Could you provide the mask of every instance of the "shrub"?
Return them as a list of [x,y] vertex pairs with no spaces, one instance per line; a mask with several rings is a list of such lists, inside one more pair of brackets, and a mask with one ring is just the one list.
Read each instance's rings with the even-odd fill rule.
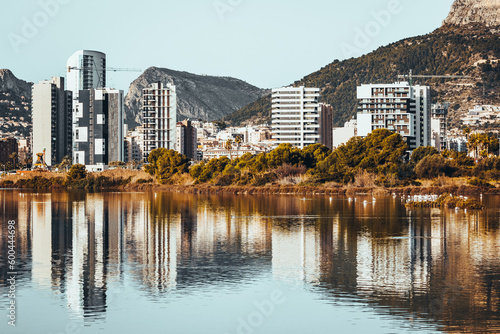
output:
[[426,156],[416,165],[415,170],[417,177],[424,179],[431,179],[444,174],[450,173],[450,169],[447,164],[445,158],[438,154]]
[[81,164],[74,164],[70,169],[67,175],[67,180],[68,178],[69,183],[81,180],[86,178],[87,174],[87,172],[85,166]]

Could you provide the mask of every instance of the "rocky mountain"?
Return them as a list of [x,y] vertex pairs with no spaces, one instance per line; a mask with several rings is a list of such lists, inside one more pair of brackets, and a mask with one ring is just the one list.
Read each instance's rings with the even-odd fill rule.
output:
[[219,77],[199,75],[162,68],[150,67],[138,78],[132,83],[125,99],[125,112],[126,122],[130,127],[134,127],[142,122],[141,105],[142,90],[155,82],[172,83],[176,86],[178,110],[178,120],[189,118],[194,120],[201,119],[207,121],[217,120],[238,110],[268,93],[268,91],[258,88],[238,79],[227,77]]
[[[430,85],[434,90],[433,102],[450,102],[452,107],[451,120],[456,126],[459,117],[477,104],[500,105],[500,67],[498,61],[500,57],[500,27],[494,26],[496,21],[492,18],[499,13],[490,15],[482,14],[492,9],[500,0],[456,0],[449,17],[442,27],[427,35],[408,38],[378,49],[363,56],[342,61],[336,60],[332,63],[294,83],[295,86],[303,85],[321,88],[321,101],[333,105],[335,126],[340,126],[356,114],[356,86],[367,83],[385,83],[397,81],[399,74],[408,74],[411,69],[415,75],[471,75],[472,79],[450,80],[442,79],[414,80],[417,83]],[[258,121],[270,121],[271,104],[269,95],[245,107],[224,119],[235,125]],[[457,16],[466,15],[461,22],[471,22],[467,24],[452,24]],[[475,6],[476,2],[484,4],[485,8]]]
[[8,69],[0,69],[0,133],[2,137],[11,136],[29,137],[31,126],[31,90],[32,84],[19,79]]
[[453,4],[450,12],[447,18],[444,22],[444,24],[456,25],[463,26],[472,23],[480,23],[490,27],[500,25],[500,0],[456,0]]

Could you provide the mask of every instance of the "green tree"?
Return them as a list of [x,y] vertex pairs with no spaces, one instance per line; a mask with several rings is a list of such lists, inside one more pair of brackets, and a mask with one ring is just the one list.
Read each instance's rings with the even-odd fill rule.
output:
[[411,161],[415,166],[419,162],[425,157],[429,155],[434,155],[439,153],[436,148],[435,148],[431,146],[421,146],[413,151],[411,157]]
[[468,144],[467,144],[469,151],[473,152],[476,158],[480,156],[484,158],[488,156],[491,152],[495,153],[498,152],[499,143],[497,138],[484,133],[478,134],[477,133],[469,136]]
[[173,150],[168,150],[164,148],[159,148],[151,152],[148,158],[149,164],[145,166],[145,170],[151,175],[156,176],[160,184],[165,184],[171,181],[172,176],[188,172],[188,168],[190,160],[189,158]]
[[424,179],[431,179],[440,176],[444,174],[449,174],[449,167],[446,162],[445,158],[438,154],[433,155],[429,155],[425,157],[416,165],[415,170],[417,177]]
[[80,164],[76,164],[72,166],[71,167],[67,175],[67,178],[70,183],[74,181],[78,181],[86,178],[87,174],[86,168],[84,165]]
[[60,170],[68,170],[72,165],[72,158],[69,156],[64,156],[61,162],[57,167]]

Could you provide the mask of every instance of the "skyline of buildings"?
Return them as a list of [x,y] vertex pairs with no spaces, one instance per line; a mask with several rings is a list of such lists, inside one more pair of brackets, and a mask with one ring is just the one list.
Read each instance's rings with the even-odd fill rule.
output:
[[[34,85],[32,102],[33,128],[31,142],[31,154],[35,162],[37,153],[44,153],[47,166],[52,167],[68,155],[73,158],[73,163],[84,163],[89,170],[104,170],[111,161],[146,161],[151,150],[162,147],[175,150],[195,160],[218,156],[239,156],[239,153],[227,152],[221,143],[238,136],[242,137],[242,152],[264,152],[272,149],[281,143],[289,143],[300,148],[311,144],[320,143],[332,149],[345,142],[353,136],[365,136],[375,129],[385,128],[403,135],[411,150],[418,147],[431,145],[441,150],[447,147],[455,148],[456,139],[445,141],[448,129],[446,114],[439,105],[431,106],[431,91],[429,87],[400,82],[392,84],[363,84],[357,88],[358,107],[357,120],[346,123],[345,128],[333,128],[333,107],[320,102],[320,89],[313,87],[284,87],[273,90],[271,134],[246,127],[230,132],[217,130],[217,137],[204,140],[207,129],[200,129],[197,122],[177,123],[177,94],[175,85],[156,82],[143,90],[142,103],[143,124],[130,134],[124,126],[124,92],[106,87],[106,55],[100,51],[80,50],[68,57],[66,78],[56,78]],[[71,138],[68,138],[68,122],[71,128]],[[251,147],[255,144],[262,147]]]

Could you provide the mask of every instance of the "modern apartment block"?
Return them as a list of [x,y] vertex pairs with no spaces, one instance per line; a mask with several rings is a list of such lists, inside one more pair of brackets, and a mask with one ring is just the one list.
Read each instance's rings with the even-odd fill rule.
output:
[[406,82],[401,82],[392,84],[368,84],[357,87],[358,108],[357,121],[357,135],[362,137],[366,136],[374,130],[384,128],[397,133],[404,137],[411,151],[421,146],[429,146],[431,143],[431,99],[430,88],[426,86],[411,86]]
[[319,119],[320,127],[320,139],[319,143],[320,143],[331,149],[333,148],[333,107],[329,105],[320,103],[320,115]]
[[115,161],[124,161],[124,148],[123,91],[105,88],[103,89],[96,89],[80,90],[78,99],[74,102],[73,121],[74,119],[73,135],[73,163],[86,165],[89,171],[103,171],[109,163]]
[[176,141],[176,115],[177,111],[176,90],[174,85],[169,84],[164,85],[161,81],[151,85],[150,87],[143,90],[143,116],[144,138],[144,147],[143,156],[146,161],[151,151],[158,148],[175,149]]
[[55,77],[47,81],[42,81],[32,86],[32,120],[33,124],[32,135],[32,146],[33,162],[37,161],[37,153],[44,153],[45,164],[49,167],[61,162],[66,155],[71,155],[72,141],[72,91],[64,91],[64,78],[59,77]]
[[80,90],[95,89],[106,87],[106,55],[102,52],[86,50],[79,50],[69,57],[67,61],[67,90],[72,91],[75,99],[77,98]]
[[143,126],[141,126],[132,131],[129,131],[128,135],[125,138],[125,162],[132,162],[134,161],[140,163],[143,159],[144,134]]
[[273,90],[272,95],[272,136],[279,144],[284,143],[289,143],[300,148],[313,144],[325,142],[331,146],[331,133],[332,129],[331,118],[332,109],[328,106],[322,106],[319,102],[320,92],[320,88],[307,88],[302,86],[300,87],[287,87]]
[[436,104],[432,105],[431,110],[431,146],[432,146],[441,151],[445,150],[448,146],[447,139],[447,126],[448,128],[447,118],[449,107],[449,103],[443,103],[441,104]]
[[191,121],[185,120],[177,123],[176,134],[176,139],[177,143],[176,149],[179,153],[184,155],[191,159],[197,160],[197,156],[198,145],[197,138],[197,128],[193,127]]

